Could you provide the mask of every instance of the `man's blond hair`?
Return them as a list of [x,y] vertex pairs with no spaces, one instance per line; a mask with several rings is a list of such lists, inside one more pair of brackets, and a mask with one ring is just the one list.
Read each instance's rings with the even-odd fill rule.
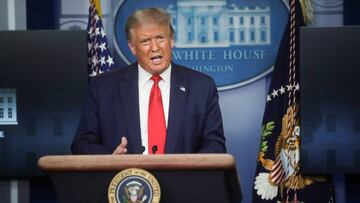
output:
[[171,24],[171,17],[169,13],[163,9],[159,8],[147,8],[139,10],[138,10],[128,17],[125,28],[125,33],[128,41],[132,40],[132,31],[135,27],[140,26],[146,24],[153,24],[165,26],[170,28],[169,29],[170,37],[173,38],[174,36],[174,32],[173,28]]

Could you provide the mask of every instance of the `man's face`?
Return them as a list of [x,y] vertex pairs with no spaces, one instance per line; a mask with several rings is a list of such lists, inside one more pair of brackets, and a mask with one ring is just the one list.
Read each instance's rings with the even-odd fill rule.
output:
[[174,39],[170,36],[170,32],[169,27],[163,25],[149,24],[143,24],[145,25],[138,26],[132,29],[132,39],[127,43],[132,53],[136,56],[141,67],[153,75],[160,74],[165,70],[166,70],[171,62],[172,49],[174,45]]

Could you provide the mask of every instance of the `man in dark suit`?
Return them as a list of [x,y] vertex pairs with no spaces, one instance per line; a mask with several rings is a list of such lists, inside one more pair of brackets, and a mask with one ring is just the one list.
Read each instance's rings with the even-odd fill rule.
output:
[[218,102],[218,96],[215,84],[210,77],[171,62],[172,54],[172,49],[174,45],[174,32],[171,25],[171,17],[166,11],[156,8],[150,8],[137,11],[129,17],[125,29],[129,47],[131,51],[137,58],[137,62],[127,67],[104,73],[92,79],[89,85],[89,90],[76,134],[71,147],[73,154],[131,154],[194,153],[222,153],[226,152],[221,114]]

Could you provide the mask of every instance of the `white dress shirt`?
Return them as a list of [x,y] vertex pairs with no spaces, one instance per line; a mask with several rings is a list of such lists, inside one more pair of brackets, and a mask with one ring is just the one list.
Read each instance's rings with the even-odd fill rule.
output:
[[[140,118],[141,138],[142,146],[145,147],[143,154],[148,154],[148,117],[149,99],[152,86],[155,81],[151,80],[152,75],[146,71],[138,64],[138,77],[139,99],[139,108]],[[171,63],[168,68],[164,72],[160,74],[162,80],[159,81],[159,87],[161,91],[163,107],[165,116],[166,128],[168,124],[168,117],[169,107],[170,95],[171,73]]]

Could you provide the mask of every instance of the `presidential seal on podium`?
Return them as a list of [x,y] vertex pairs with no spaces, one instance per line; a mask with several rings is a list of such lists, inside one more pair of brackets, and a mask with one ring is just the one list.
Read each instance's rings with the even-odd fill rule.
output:
[[156,178],[152,174],[145,170],[136,168],[130,168],[119,172],[112,180],[109,185],[108,192],[108,197],[109,203],[159,203],[161,194],[160,186]]

